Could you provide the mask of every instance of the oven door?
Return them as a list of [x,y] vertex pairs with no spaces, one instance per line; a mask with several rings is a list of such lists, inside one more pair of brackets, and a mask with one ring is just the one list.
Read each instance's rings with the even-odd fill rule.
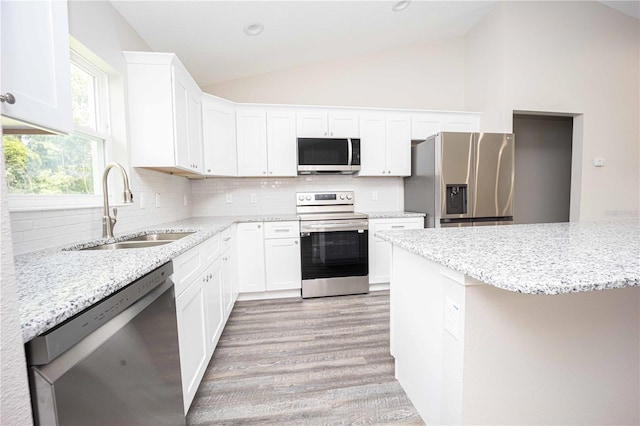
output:
[[302,279],[305,280],[323,278],[332,278],[354,276],[368,276],[368,230],[352,230],[350,231],[302,232],[301,239]]
[[315,297],[335,295],[368,293],[368,238],[367,221],[354,225],[343,225],[338,222],[330,223],[301,224],[302,297]]

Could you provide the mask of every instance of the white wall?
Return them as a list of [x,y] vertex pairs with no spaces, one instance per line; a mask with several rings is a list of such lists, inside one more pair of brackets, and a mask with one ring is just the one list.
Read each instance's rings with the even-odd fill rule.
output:
[[450,110],[462,110],[464,99],[464,39],[459,37],[364,55],[345,58],[227,82],[202,88],[206,92],[239,102],[368,107]]
[[[481,126],[484,131],[512,131],[512,111],[535,111],[577,114],[580,118],[574,124],[574,150],[576,156],[572,186],[572,220],[607,220],[639,216],[640,170],[640,131],[639,127],[640,105],[640,22],[595,1],[559,2],[502,2],[466,35],[466,108],[483,112]],[[595,168],[592,160],[597,157],[605,158],[607,165],[603,168]]]
[[[295,214],[296,203],[295,192],[340,191],[355,191],[355,210],[361,212],[390,211],[403,210],[403,182],[401,178],[386,178],[378,177],[362,178],[350,176],[313,176],[292,178],[220,178],[192,181],[193,202],[193,216],[249,215],[262,214]],[[232,194],[232,204],[226,204],[226,194]],[[256,194],[257,203],[251,203],[251,194]]]

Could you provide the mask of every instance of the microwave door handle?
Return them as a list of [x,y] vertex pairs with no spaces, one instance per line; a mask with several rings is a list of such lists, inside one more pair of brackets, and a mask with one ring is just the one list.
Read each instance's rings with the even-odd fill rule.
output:
[[352,142],[351,138],[348,138],[347,140],[348,154],[348,166],[351,166],[352,164],[353,151],[352,146]]

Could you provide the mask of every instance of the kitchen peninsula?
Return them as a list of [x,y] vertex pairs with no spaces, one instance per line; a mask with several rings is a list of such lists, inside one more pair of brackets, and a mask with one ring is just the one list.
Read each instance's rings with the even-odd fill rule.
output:
[[636,223],[571,223],[390,231],[377,232],[377,236],[392,243],[391,304],[391,351],[396,361],[396,376],[427,424],[639,424],[640,417],[640,224]]

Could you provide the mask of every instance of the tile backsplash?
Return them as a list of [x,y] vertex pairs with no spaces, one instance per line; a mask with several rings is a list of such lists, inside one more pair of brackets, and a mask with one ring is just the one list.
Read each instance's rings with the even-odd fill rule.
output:
[[[130,173],[130,183],[134,198],[134,205],[118,205],[118,221],[114,230],[115,236],[144,227],[166,222],[192,217],[191,182],[185,178],[142,169],[133,169]],[[97,207],[66,209],[51,209],[20,211],[10,212],[14,255],[15,255],[101,237],[102,233],[102,207]],[[158,207],[156,207],[156,193],[158,198]],[[118,200],[115,196],[111,200]]]
[[[362,212],[403,210],[403,178],[359,177],[341,175],[323,176],[316,175],[286,178],[212,178],[193,180],[143,169],[133,169],[130,174],[131,189],[134,195],[134,205],[118,205],[118,222],[115,228],[116,235],[134,231],[140,228],[196,216],[215,216],[269,214],[295,214],[295,193],[309,191],[351,190],[355,192],[355,210]],[[14,255],[65,245],[100,237],[102,233],[102,207],[68,209],[48,209],[11,212],[11,221]]]
[[403,210],[404,204],[403,178],[375,177],[356,177],[348,175],[311,175],[291,178],[215,178],[192,181],[193,207],[193,216],[249,215],[266,213],[285,214],[295,214],[296,201],[295,196],[296,192],[335,191],[355,191],[355,210],[362,212]]

